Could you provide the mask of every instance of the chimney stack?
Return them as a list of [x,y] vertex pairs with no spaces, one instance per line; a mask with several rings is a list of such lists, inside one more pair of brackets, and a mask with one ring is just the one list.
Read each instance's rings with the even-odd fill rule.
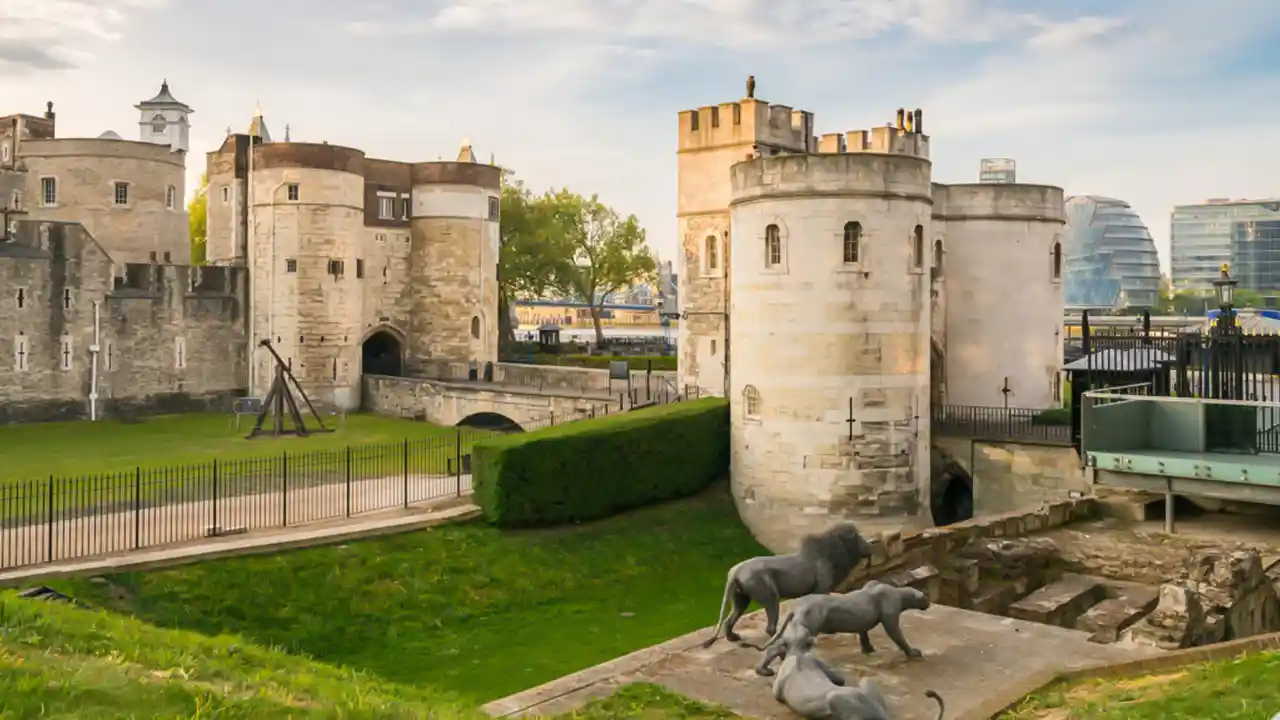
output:
[[896,127],[899,132],[905,132],[905,110],[902,108],[898,108],[896,115]]
[[923,114],[921,109],[918,108],[913,111],[914,119],[914,123],[915,133],[922,134],[924,133],[922,120]]

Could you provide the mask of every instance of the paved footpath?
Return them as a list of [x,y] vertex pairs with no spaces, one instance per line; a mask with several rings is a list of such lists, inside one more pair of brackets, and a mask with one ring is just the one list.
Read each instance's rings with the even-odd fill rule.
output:
[[108,512],[82,517],[55,518],[52,524],[46,522],[0,529],[0,571],[27,566],[186,543],[212,538],[211,529],[217,527],[220,534],[292,527],[327,520],[346,520],[370,513],[435,503],[470,494],[471,476],[413,474],[353,481],[350,486],[342,482],[235,496],[206,500]]

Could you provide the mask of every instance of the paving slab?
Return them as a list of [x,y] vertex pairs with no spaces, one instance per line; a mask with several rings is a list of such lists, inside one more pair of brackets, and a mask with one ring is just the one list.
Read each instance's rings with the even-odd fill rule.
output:
[[[994,702],[1011,700],[1059,671],[1103,663],[1145,658],[1161,653],[1156,649],[1092,643],[1088,633],[938,605],[925,612],[909,612],[903,616],[903,629],[910,643],[924,651],[923,659],[908,660],[878,628],[870,634],[878,652],[867,657],[861,654],[856,636],[823,636],[816,651],[851,680],[869,675],[876,680],[898,720],[933,720],[937,706],[923,694],[926,689],[934,689],[946,699],[948,719],[979,715]],[[547,716],[566,712],[633,682],[654,682],[689,697],[726,706],[742,715],[763,720],[793,720],[796,716],[772,699],[771,679],[754,675],[759,653],[721,640],[705,651],[699,645],[712,631],[708,628],[486,705],[485,710],[492,716],[515,717]],[[739,625],[745,638],[755,643],[763,637],[763,613],[752,613]]]

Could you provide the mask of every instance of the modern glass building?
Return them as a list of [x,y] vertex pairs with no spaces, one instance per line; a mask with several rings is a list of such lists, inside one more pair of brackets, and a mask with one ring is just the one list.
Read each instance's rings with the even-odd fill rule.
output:
[[1280,291],[1280,200],[1210,200],[1203,204],[1176,206],[1171,217],[1171,278],[1175,291],[1210,292],[1224,262],[1228,264],[1232,276],[1239,281],[1238,287],[1267,295],[1273,295]]
[[1071,197],[1066,201],[1067,225],[1064,247],[1064,302],[1068,309],[1100,309],[1151,308],[1157,304],[1161,279],[1157,250],[1148,228],[1127,203],[1110,197],[1088,195]]

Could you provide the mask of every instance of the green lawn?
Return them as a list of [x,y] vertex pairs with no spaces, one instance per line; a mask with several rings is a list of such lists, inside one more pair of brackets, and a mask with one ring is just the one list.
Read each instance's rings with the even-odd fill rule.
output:
[[[208,637],[194,632],[161,629],[135,619],[98,611],[86,611],[60,604],[20,599],[10,592],[0,593],[0,718],[18,720],[35,717],[112,719],[167,718],[431,718],[435,720],[481,720],[486,717],[473,703],[434,688],[390,683],[355,670],[333,666],[262,646],[237,636]],[[657,686],[640,684],[622,688],[618,693],[565,716],[564,720],[735,720],[734,714],[672,694]]]
[[[249,441],[244,437],[252,426],[253,417],[243,417],[240,431],[235,430],[229,415],[193,414],[153,417],[139,423],[122,423],[117,421],[44,423],[0,427],[0,485],[55,476],[66,477],[129,472],[136,470],[190,464],[266,458],[277,459],[285,453],[291,454],[330,450],[341,451],[346,445],[390,444],[409,439],[439,438],[440,451],[430,453],[432,468],[441,470],[454,450],[446,446],[457,430],[404,419],[358,414],[348,415],[340,430],[303,437],[260,437]],[[337,418],[325,418],[326,424],[337,427]]]
[[12,592],[0,593],[0,718],[18,720],[29,718],[245,718],[432,718],[438,720],[478,720],[483,716],[470,704],[446,692],[391,683],[357,672],[319,663],[231,636],[207,637],[196,633],[160,629],[137,620],[103,612],[89,612],[65,605],[17,598]]
[[1280,676],[1280,652],[1261,652],[1235,660],[1189,666],[1147,676],[1057,684],[1029,698],[1013,710],[1001,716],[1001,720],[1268,720],[1280,712],[1280,694],[1277,690],[1277,680]]
[[211,633],[239,633],[257,643],[368,671],[389,681],[442,688],[478,702],[499,698],[711,624],[718,609],[726,570],[741,559],[764,552],[741,524],[725,487],[719,485],[701,496],[593,523],[547,531],[503,532],[482,524],[455,525],[339,546],[204,563],[166,571],[117,575],[107,583],[67,580],[52,585],[92,604],[134,613],[150,623]]

